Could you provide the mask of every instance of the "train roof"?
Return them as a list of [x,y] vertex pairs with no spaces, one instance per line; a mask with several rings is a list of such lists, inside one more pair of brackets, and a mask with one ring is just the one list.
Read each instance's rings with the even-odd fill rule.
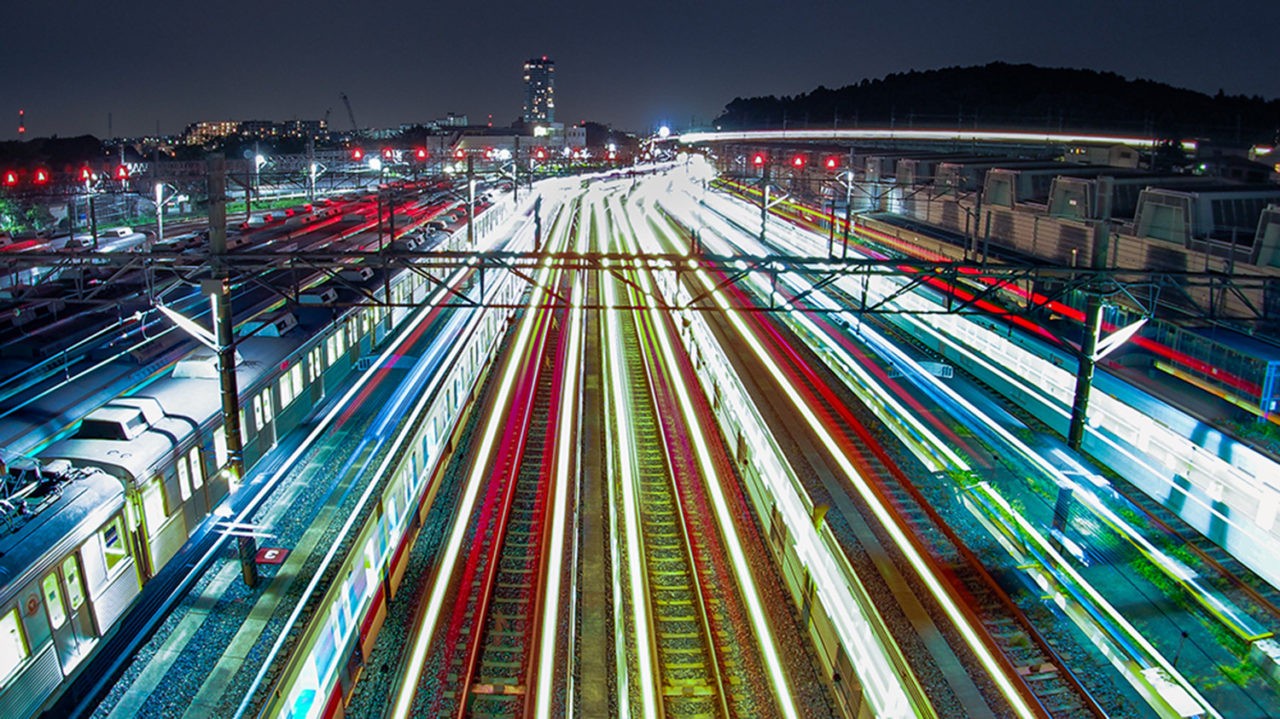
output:
[[[70,437],[51,444],[41,455],[43,459],[64,459],[79,467],[97,467],[126,482],[144,482],[152,475],[157,464],[168,461],[174,452],[207,421],[221,412],[220,382],[215,371],[205,376],[169,376],[158,379],[129,396],[156,400],[165,415],[131,440]],[[237,343],[237,377],[240,390],[246,391],[303,343],[297,339],[254,336]],[[198,361],[212,352],[202,348],[189,356],[187,361]]]
[[73,478],[61,484],[61,496],[54,502],[24,519],[18,517],[16,527],[8,528],[0,523],[0,570],[0,604],[45,568],[40,558],[52,549],[54,556],[60,558],[100,528],[105,519],[124,505],[124,493],[120,482],[103,472],[77,472]]

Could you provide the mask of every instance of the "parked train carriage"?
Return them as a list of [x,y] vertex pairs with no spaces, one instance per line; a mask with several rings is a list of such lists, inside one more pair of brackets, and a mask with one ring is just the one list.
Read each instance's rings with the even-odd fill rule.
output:
[[[47,468],[78,478],[63,485],[62,495],[16,529],[0,523],[0,652],[0,717],[28,717],[55,698],[58,688],[87,659],[137,597],[140,587],[171,558],[198,524],[234,486],[225,468],[228,461],[215,359],[207,350],[197,350],[175,366],[174,371],[88,415],[73,437],[54,443],[41,456]],[[250,469],[275,440],[303,420],[324,397],[327,388],[337,386],[386,332],[386,309],[366,308],[346,313],[304,341],[280,338],[296,326],[296,321],[279,324],[276,331],[242,338],[237,345],[244,465]],[[402,273],[391,281],[393,297],[418,300],[434,287],[416,273]]]
[[98,470],[73,470],[61,481],[41,486],[62,495],[0,538],[0,707],[0,717],[26,717],[39,709],[66,677],[71,676],[137,595],[142,581],[129,547],[125,525],[125,496],[119,480]]

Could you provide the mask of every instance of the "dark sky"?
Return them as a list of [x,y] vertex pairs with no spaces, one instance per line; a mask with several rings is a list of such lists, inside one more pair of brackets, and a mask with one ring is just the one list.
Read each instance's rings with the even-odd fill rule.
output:
[[26,108],[28,135],[107,134],[107,113],[113,113],[115,134],[173,133],[195,120],[320,118],[331,108],[333,127],[350,127],[338,93],[347,92],[362,127],[430,120],[452,111],[506,125],[518,116],[522,99],[520,65],[528,57],[546,54],[557,62],[557,119],[569,123],[588,118],[626,129],[648,129],[663,121],[682,128],[694,116],[704,123],[736,96],[799,93],[820,84],[835,87],[892,72],[1003,61],[1107,70],[1200,90],[1280,97],[1280,0],[1019,0],[981,2],[921,0],[759,0],[622,3],[546,0],[542,2],[435,2],[403,0],[285,2],[278,0],[115,0],[4,0],[0,49],[0,139],[16,138],[17,110]]

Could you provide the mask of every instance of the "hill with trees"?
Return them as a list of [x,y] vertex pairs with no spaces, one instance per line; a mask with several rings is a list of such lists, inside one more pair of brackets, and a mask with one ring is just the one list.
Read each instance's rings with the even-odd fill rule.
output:
[[878,126],[929,128],[997,128],[1039,130],[1092,130],[1175,138],[1198,137],[1238,143],[1275,142],[1280,131],[1280,100],[1219,93],[1211,95],[1145,79],[1129,80],[1113,72],[1063,68],[1048,68],[1025,64],[992,63],[984,66],[956,67],[891,74],[881,79],[868,79],[833,90],[822,86],[795,96],[734,98],[713,123],[724,130],[741,129]]

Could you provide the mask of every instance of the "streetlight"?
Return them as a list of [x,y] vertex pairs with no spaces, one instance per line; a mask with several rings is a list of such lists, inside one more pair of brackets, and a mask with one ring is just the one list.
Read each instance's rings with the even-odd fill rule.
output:
[[246,200],[246,221],[251,214],[252,197],[257,196],[260,200],[260,173],[261,169],[268,161],[266,157],[260,153],[255,153],[253,160],[253,167],[254,173],[252,186],[251,190],[246,190],[245,196]]

